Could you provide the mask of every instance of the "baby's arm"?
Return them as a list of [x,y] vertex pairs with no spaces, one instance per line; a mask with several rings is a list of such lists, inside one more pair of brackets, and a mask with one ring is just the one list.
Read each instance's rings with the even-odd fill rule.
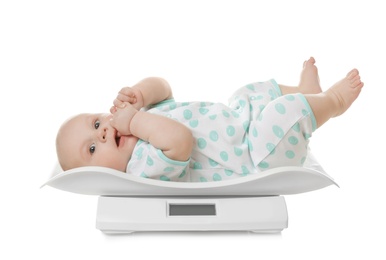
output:
[[172,119],[142,111],[138,111],[128,102],[123,103],[124,107],[120,106],[113,114],[113,117],[110,124],[122,135],[133,135],[148,142],[158,149],[162,150],[165,155],[172,160],[185,161],[190,158],[193,145],[193,138],[190,130],[182,124]]
[[167,81],[162,78],[156,77],[150,77],[142,80],[132,87],[125,87],[121,89],[113,103],[115,107],[121,106],[123,102],[128,102],[132,104],[138,110],[144,107],[161,102],[161,101],[172,98],[172,91],[170,86]]

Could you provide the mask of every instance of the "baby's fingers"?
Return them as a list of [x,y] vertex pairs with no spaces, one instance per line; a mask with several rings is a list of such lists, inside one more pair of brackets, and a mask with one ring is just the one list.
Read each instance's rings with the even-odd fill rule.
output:
[[116,99],[113,101],[113,105],[117,108],[124,108],[125,106],[124,102],[118,99]]
[[116,106],[112,106],[110,109],[110,113],[113,114],[117,111],[117,110]]
[[114,100],[114,104],[110,109],[110,113],[112,114],[116,113],[118,108],[125,108],[126,104],[122,102],[121,102],[118,100]]
[[113,104],[115,108],[120,107],[120,105],[124,104],[123,103],[123,102],[117,99],[114,99]]
[[117,97],[116,99],[120,100],[122,102],[128,102],[132,104],[136,103],[137,100],[136,99],[135,95],[132,93],[126,94],[119,92]]
[[110,124],[113,128],[117,130],[117,134],[118,138],[120,136],[118,128],[119,128],[119,125],[116,118],[114,118],[114,117],[110,119]]

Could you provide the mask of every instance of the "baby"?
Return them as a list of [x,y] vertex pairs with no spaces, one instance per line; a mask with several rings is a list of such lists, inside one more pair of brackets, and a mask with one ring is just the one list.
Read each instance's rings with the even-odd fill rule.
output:
[[315,59],[311,57],[303,65],[299,85],[295,87],[280,85],[273,80],[249,84],[237,90],[229,100],[229,106],[220,103],[200,102],[192,102],[178,103],[174,101],[170,85],[162,78],[147,78],[132,87],[125,87],[119,93],[110,110],[111,114],[80,114],[66,121],[59,130],[56,143],[59,162],[63,170],[84,166],[103,166],[143,177],[167,181],[184,181],[199,182],[224,180],[261,172],[268,169],[284,166],[302,166],[307,156],[308,141],[314,131],[330,119],[344,113],[357,98],[364,84],[361,82],[358,70],[353,69],[341,80],[336,83],[326,91],[321,90]]

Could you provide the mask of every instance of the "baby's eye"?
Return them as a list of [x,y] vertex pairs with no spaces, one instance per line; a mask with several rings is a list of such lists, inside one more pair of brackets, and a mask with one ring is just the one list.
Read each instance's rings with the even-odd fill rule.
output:
[[90,154],[93,154],[94,153],[96,149],[95,144],[91,144],[93,145],[90,145],[89,150]]
[[98,129],[100,125],[100,123],[98,119],[97,121],[95,121],[94,125],[95,129]]

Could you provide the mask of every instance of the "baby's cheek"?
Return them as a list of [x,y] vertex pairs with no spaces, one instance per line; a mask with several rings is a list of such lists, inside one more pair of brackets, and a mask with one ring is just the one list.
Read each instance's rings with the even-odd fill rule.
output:
[[118,170],[119,171],[125,172],[128,161],[124,158],[120,156],[113,158],[112,159],[112,160],[108,162],[108,166],[107,167]]
[[128,148],[126,150],[126,155],[129,157],[127,158],[131,158],[133,151],[139,139],[139,138],[136,137],[132,135],[127,137],[127,147],[124,148]]

